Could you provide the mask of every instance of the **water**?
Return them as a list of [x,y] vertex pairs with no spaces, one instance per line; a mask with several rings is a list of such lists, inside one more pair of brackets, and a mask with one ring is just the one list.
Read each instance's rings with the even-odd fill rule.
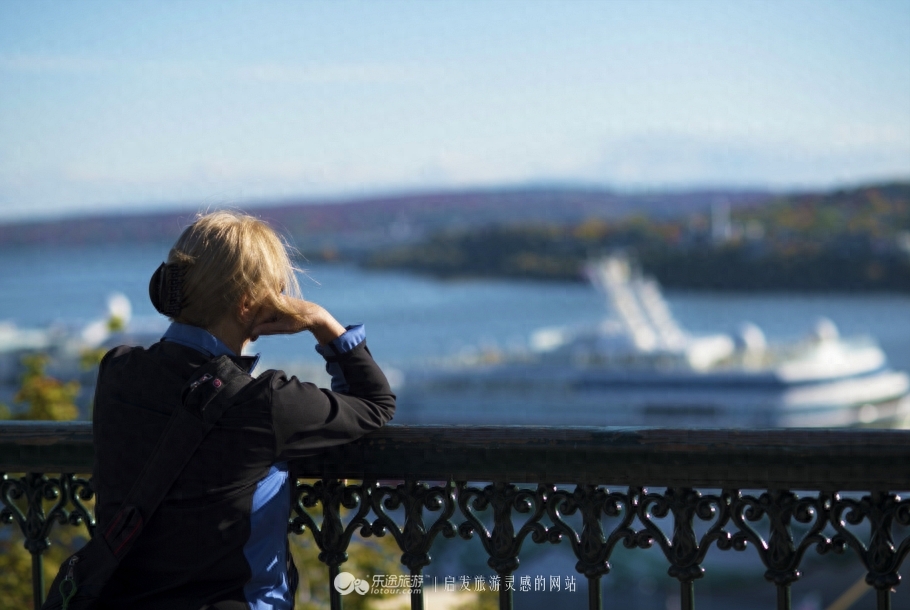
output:
[[[529,334],[540,327],[569,324],[594,324],[604,316],[601,297],[588,285],[504,280],[446,281],[395,272],[368,272],[349,265],[312,264],[300,282],[306,298],[322,304],[344,324],[366,323],[371,350],[382,365],[401,368],[476,348],[513,348],[525,345]],[[7,320],[23,327],[44,327],[52,323],[78,327],[104,315],[108,295],[114,291],[125,293],[132,303],[137,326],[163,331],[167,322],[153,310],[147,295],[148,277],[167,254],[167,244],[73,248],[33,247],[17,249],[0,248],[0,321]],[[735,331],[744,320],[760,325],[770,340],[792,339],[809,332],[820,315],[832,319],[844,335],[867,334],[877,337],[895,369],[910,370],[910,295],[852,295],[724,294],[667,292],[667,299],[680,324],[694,332]],[[299,335],[291,337],[265,337],[251,347],[262,354],[265,365],[286,365],[290,371],[309,374],[323,362],[313,349],[312,337]]]

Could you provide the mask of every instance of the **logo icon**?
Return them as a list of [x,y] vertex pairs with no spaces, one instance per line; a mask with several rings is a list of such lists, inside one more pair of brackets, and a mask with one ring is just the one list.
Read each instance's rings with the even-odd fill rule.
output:
[[365,580],[356,578],[353,574],[346,572],[340,572],[335,578],[333,584],[337,591],[343,595],[347,595],[354,591],[361,595],[367,594],[370,590],[370,584]]

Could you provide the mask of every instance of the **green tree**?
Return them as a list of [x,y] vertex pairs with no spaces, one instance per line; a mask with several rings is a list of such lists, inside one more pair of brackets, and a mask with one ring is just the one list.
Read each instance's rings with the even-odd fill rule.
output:
[[14,399],[15,403],[27,405],[27,410],[17,415],[15,419],[65,421],[76,419],[79,410],[74,403],[80,389],[80,384],[76,381],[63,382],[47,375],[46,368],[49,358],[42,354],[34,354],[23,357],[25,369],[21,379],[21,386]]
[[[75,419],[79,413],[75,403],[80,387],[77,381],[63,382],[48,375],[46,371],[48,356],[41,354],[33,354],[23,357],[24,372],[21,377],[19,390],[14,398],[14,404],[26,407],[13,417],[20,420],[45,420],[62,421]],[[31,555],[24,547],[17,524],[13,522],[10,527],[15,528],[11,535],[5,534],[0,538],[0,608],[27,608],[32,606]],[[86,533],[83,528],[55,527],[51,531],[51,546],[45,554],[43,564],[46,583],[51,581],[62,562],[82,540]],[[11,418],[10,410],[4,406],[0,413],[0,418]],[[9,474],[9,478],[19,478],[22,474]]]

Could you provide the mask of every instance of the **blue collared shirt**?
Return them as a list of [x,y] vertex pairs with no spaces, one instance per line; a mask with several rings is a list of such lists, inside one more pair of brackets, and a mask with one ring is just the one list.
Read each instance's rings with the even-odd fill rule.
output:
[[[216,358],[223,355],[238,356],[226,344],[217,337],[200,327],[181,323],[173,322],[162,337],[162,340],[171,342],[195,349],[212,358]],[[255,362],[248,372],[252,371],[259,359],[259,354],[255,354]]]

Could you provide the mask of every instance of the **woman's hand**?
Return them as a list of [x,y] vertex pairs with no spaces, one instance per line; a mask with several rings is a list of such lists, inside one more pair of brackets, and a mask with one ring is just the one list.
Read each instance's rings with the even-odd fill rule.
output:
[[322,307],[317,304],[305,300],[282,296],[286,308],[293,313],[288,314],[263,306],[253,322],[251,333],[252,340],[256,340],[259,336],[281,334],[292,334],[304,331],[310,331],[321,345],[330,342],[344,333],[345,329],[337,320]]

